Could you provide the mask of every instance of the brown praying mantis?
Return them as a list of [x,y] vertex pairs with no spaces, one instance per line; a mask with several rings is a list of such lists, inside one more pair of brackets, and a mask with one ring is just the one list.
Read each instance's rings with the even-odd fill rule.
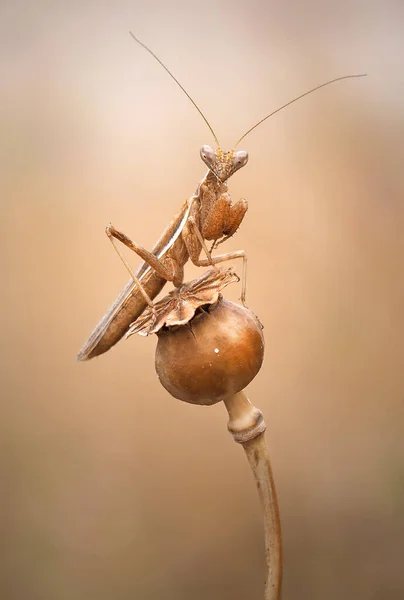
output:
[[[166,71],[191,101],[209,127],[217,146],[216,150],[207,145],[203,145],[200,150],[200,156],[209,170],[198,185],[194,194],[184,202],[180,210],[164,231],[154,248],[150,251],[130,240],[127,236],[110,225],[106,229],[107,234],[131,275],[131,279],[123,289],[116,300],[95,328],[77,356],[78,360],[87,360],[106,352],[128,332],[132,323],[141,315],[149,305],[153,310],[153,301],[168,281],[178,287],[183,284],[184,266],[189,259],[197,266],[215,266],[222,262],[239,258],[243,259],[241,301],[245,304],[246,290],[246,272],[247,258],[244,250],[234,251],[212,256],[212,252],[217,246],[233,236],[239,227],[246,213],[249,204],[242,198],[233,204],[226,182],[236,171],[245,166],[248,160],[248,152],[240,150],[223,151],[211,126],[201,110],[188,93],[160,59],[143,43],[131,33],[134,40],[149,52]],[[252,131],[267,119],[286,107],[307,95],[323,87],[344,79],[365,76],[361,74],[342,76],[326,82],[304,93],[267,115],[247,131],[236,143],[235,147]],[[119,250],[116,239],[132,250],[144,260],[135,273]],[[205,241],[213,241],[209,250]],[[199,258],[203,249],[205,257]]]

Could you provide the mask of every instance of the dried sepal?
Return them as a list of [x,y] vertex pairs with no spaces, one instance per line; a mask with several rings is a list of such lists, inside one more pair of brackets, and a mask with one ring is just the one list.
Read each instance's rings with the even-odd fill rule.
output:
[[184,325],[190,321],[199,307],[214,304],[218,300],[222,290],[231,283],[238,282],[239,278],[231,268],[215,268],[206,272],[200,277],[173,290],[161,300],[155,304],[153,308],[148,308],[130,327],[126,335],[128,337],[136,333],[145,336],[159,332],[164,326],[169,327]]

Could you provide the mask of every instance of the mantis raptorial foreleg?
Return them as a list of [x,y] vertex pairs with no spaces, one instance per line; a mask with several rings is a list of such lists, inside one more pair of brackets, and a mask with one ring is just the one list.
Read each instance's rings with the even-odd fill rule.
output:
[[211,240],[219,240],[216,244],[216,246],[234,235],[239,227],[248,209],[248,204],[245,199],[241,199],[233,204],[230,194],[226,192],[220,195],[217,199],[213,201],[210,209],[206,214],[201,228],[201,232],[204,239]]
[[245,199],[241,199],[229,206],[228,210],[225,214],[223,229],[223,237],[216,242],[213,247],[216,248],[221,244],[234,235],[238,229],[248,209],[248,204]]

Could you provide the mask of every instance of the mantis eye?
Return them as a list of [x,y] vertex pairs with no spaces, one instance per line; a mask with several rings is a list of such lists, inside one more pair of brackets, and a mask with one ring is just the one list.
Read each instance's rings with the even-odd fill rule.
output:
[[203,145],[200,150],[200,155],[204,163],[210,168],[215,164],[216,158],[215,151],[208,145]]
[[245,151],[239,151],[234,154],[233,161],[233,165],[235,169],[238,169],[244,166],[248,161],[248,153]]

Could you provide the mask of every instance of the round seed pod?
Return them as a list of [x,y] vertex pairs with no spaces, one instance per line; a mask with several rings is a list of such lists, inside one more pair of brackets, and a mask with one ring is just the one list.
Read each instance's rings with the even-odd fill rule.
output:
[[212,405],[244,389],[257,374],[262,364],[264,351],[264,340],[262,332],[262,326],[256,316],[248,309],[220,297],[216,303],[203,308],[185,325],[172,328],[165,328],[159,331],[155,362],[156,371],[161,383],[172,396],[186,402],[204,405]]

